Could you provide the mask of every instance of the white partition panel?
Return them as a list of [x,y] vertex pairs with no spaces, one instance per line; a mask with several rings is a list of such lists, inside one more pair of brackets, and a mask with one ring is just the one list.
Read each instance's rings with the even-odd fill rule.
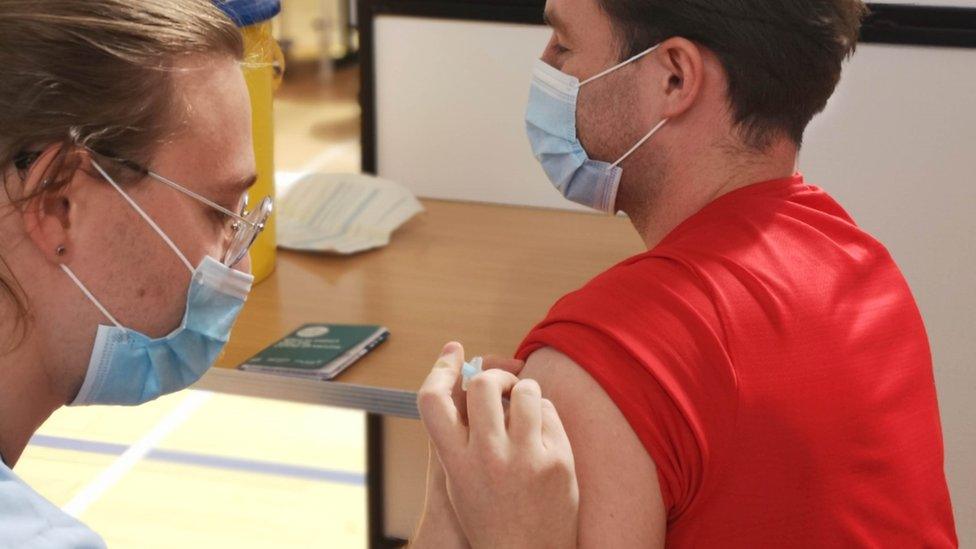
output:
[[[976,546],[976,413],[972,404],[976,390],[976,207],[976,179],[972,166],[976,156],[976,50],[863,44],[847,67],[840,87],[825,113],[810,127],[800,163],[809,180],[835,195],[862,225],[884,242],[904,271],[916,295],[930,334],[946,440],[947,466],[962,546]],[[545,27],[379,16],[375,23],[375,54],[378,175],[404,182],[421,196],[552,207],[567,207],[532,158],[522,124],[531,68],[549,36]],[[973,0],[941,1],[941,5],[974,6]]]
[[962,7],[969,8],[976,7],[976,0],[885,0],[884,3],[889,4],[917,6],[948,7]]
[[561,208],[569,207],[549,182],[532,155],[525,132],[524,117],[533,63],[542,53],[550,32],[541,26],[424,19],[411,17],[379,16],[374,22],[377,140],[377,174],[402,182],[417,194],[424,197]]

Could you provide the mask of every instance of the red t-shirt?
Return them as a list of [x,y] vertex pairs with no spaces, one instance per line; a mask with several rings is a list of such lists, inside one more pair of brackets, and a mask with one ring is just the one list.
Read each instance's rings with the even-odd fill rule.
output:
[[857,225],[831,197],[797,177],[756,184],[722,196],[679,226],[654,249],[619,264],[555,304],[546,319],[530,332],[516,355],[523,360],[540,348],[551,347],[570,357],[600,383],[625,416],[656,465],[668,517],[667,544],[676,547],[948,547],[958,545],[943,466],[943,445],[930,350],[923,322],[907,283],[885,248]]

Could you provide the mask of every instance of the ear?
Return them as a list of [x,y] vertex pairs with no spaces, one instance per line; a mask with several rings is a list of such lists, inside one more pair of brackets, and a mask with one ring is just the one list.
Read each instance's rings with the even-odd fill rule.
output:
[[[25,196],[29,197],[24,203],[21,210],[25,231],[42,256],[53,264],[67,263],[74,248],[71,238],[72,219],[74,212],[74,196],[78,191],[78,179],[87,179],[85,165],[91,162],[87,152],[77,151],[66,152],[66,157],[61,161],[57,161],[62,145],[53,145],[46,149],[31,168],[24,182]],[[59,175],[69,177],[67,182],[58,188],[49,188]]]
[[684,38],[676,37],[664,41],[660,47],[660,54],[654,55],[664,70],[664,78],[660,83],[665,93],[665,100],[662,106],[662,118],[674,119],[679,117],[693,107],[701,95],[704,82],[705,69],[703,55],[699,45]]

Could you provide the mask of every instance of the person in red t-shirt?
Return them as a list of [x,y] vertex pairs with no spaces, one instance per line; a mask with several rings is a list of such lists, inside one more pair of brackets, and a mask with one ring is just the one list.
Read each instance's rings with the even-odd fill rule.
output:
[[646,243],[647,252],[622,262],[555,304],[545,319],[527,335],[516,356],[526,362],[520,376],[536,380],[559,413],[572,444],[579,486],[578,540],[581,547],[955,547],[957,540],[944,471],[942,436],[927,333],[909,287],[884,246],[861,229],[839,204],[795,172],[805,126],[824,108],[839,79],[843,60],[853,51],[865,5],[859,0],[702,2],[695,0],[548,0],[545,15],[554,33],[533,76],[527,119],[530,143],[546,174],[567,199],[610,213],[625,211]]

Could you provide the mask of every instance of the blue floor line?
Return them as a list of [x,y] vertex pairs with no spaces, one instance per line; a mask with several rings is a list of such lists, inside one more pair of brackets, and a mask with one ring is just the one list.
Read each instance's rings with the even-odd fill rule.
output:
[[[227,457],[174,450],[153,449],[145,459],[169,463],[196,466],[292,478],[312,481],[355,486],[365,486],[365,474],[352,472],[279,463]],[[31,438],[30,445],[47,448],[76,451],[106,455],[120,455],[128,449],[127,445],[92,441],[63,437],[36,434]]]
[[199,466],[225,470],[231,470],[308,480],[356,486],[365,486],[365,474],[303,466],[202,454],[180,451],[155,449],[148,454],[147,459],[173,463]]
[[121,455],[129,447],[125,445],[110,443],[84,440],[36,434],[30,440],[29,445],[62,450],[68,450],[116,456]]

